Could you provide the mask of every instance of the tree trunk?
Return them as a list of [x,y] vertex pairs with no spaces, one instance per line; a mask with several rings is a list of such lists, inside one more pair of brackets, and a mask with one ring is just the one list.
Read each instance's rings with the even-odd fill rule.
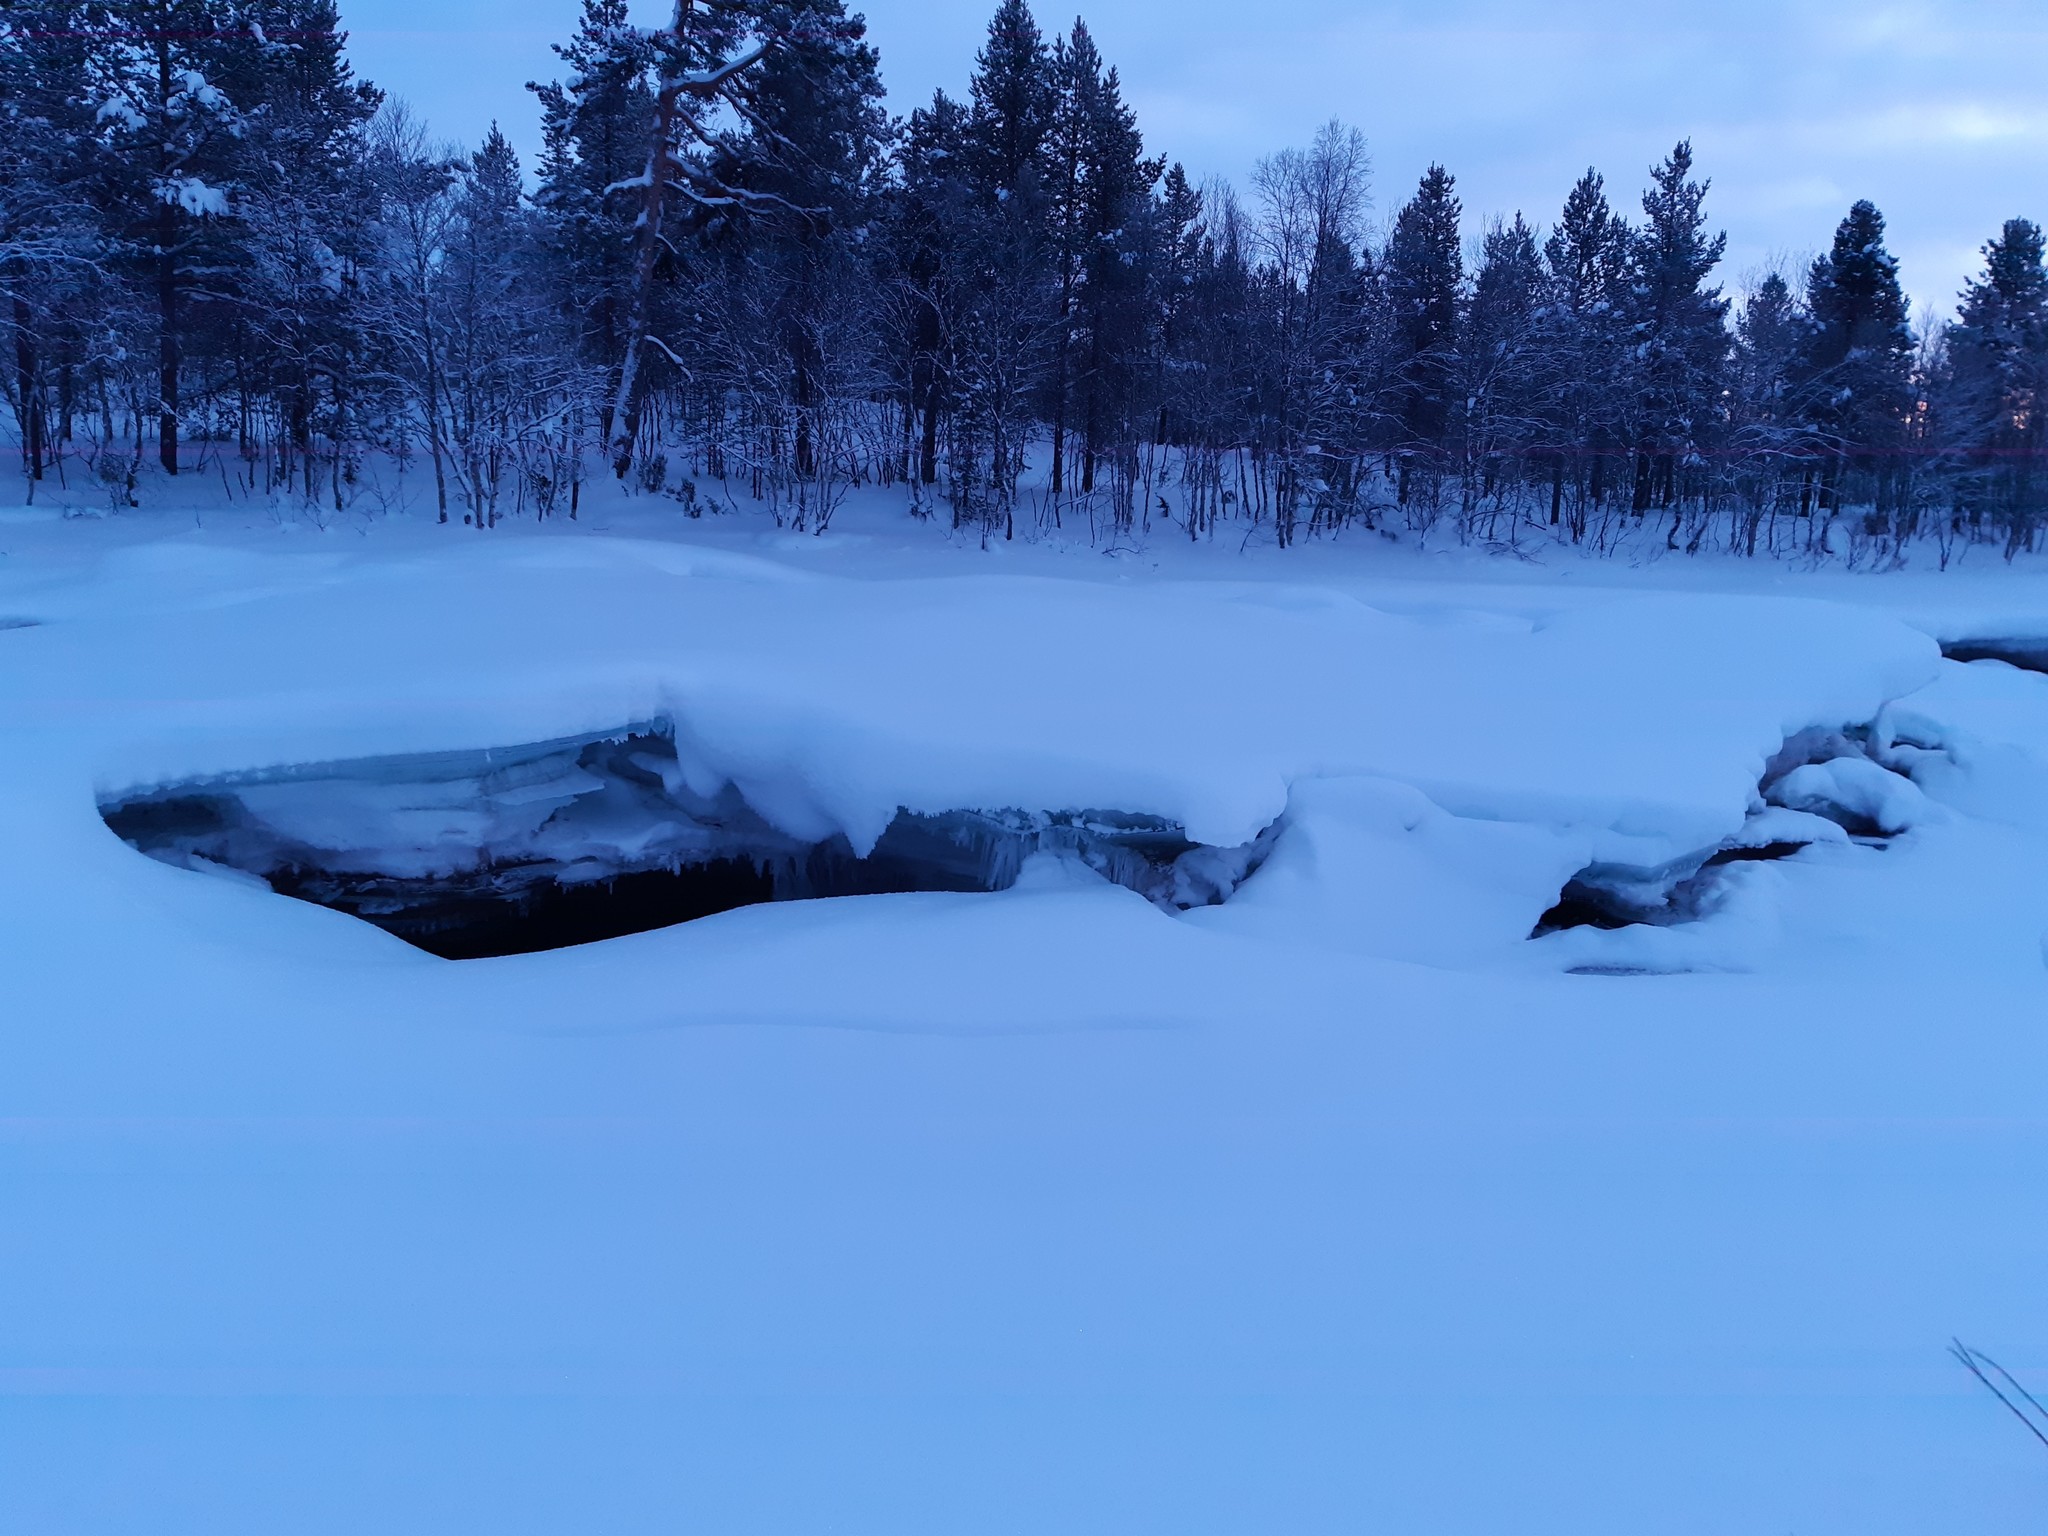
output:
[[[167,199],[159,199],[157,223],[157,293],[159,312],[159,460],[166,474],[176,476],[178,466],[179,355],[177,325],[176,205]],[[167,108],[173,93],[169,38],[160,36],[156,41],[159,101]],[[171,167],[165,162],[162,167],[166,175]],[[167,162],[168,152],[159,159]]]
[[1081,487],[1083,494],[1092,494],[1099,451],[1099,381],[1101,374],[1101,326],[1099,316],[1091,328],[1088,373],[1085,383],[1085,405],[1083,410]]
[[794,450],[795,471],[800,478],[809,479],[817,474],[817,452],[814,416],[818,408],[820,363],[814,338],[801,323],[792,323],[789,334],[789,352],[793,370],[792,387],[796,412]]
[[24,298],[16,296],[13,307],[16,344],[16,360],[25,470],[30,481],[40,481],[43,476],[43,450],[44,420],[37,387],[38,364],[30,311]]
[[441,437],[441,409],[438,384],[437,346],[430,321],[423,328],[423,337],[427,352],[425,382],[429,445],[435,479],[439,523],[445,524],[448,520],[447,493]]
[[924,392],[918,474],[922,485],[931,486],[937,483],[937,458],[940,384],[938,367],[934,361],[929,371]]
[[661,74],[656,95],[650,148],[642,190],[641,211],[635,225],[633,277],[618,382],[609,413],[613,467],[620,480],[630,471],[642,405],[641,356],[650,341],[655,273],[659,252],[665,244],[661,228],[666,189],[675,170],[674,135],[684,95],[714,98],[723,82],[760,59],[765,47],[707,70],[690,74],[679,72],[695,0],[676,0],[669,28],[675,54]]
[[[683,81],[671,73],[664,73],[656,96],[652,136],[635,235],[633,276],[618,381],[608,414],[613,468],[622,482],[631,468],[641,410],[640,355],[647,343],[652,311],[654,273],[662,241],[661,226],[667,185],[673,168],[673,132]],[[670,29],[679,49],[691,16],[693,0],[675,0]]]
[[166,474],[174,476],[178,473],[179,441],[179,354],[177,330],[177,274],[172,247],[175,223],[174,210],[166,203],[159,217],[161,251],[158,260],[159,347],[158,426],[160,463]]

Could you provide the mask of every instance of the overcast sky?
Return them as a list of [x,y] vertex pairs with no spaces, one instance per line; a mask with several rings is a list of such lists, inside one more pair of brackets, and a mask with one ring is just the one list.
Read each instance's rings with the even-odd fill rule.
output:
[[[1693,139],[1700,173],[1713,179],[1708,211],[1731,236],[1725,282],[1735,292],[1765,263],[1804,258],[1825,245],[1851,200],[1869,196],[1883,211],[1912,296],[1947,309],[1985,241],[2008,216],[2048,219],[2048,0],[1737,0],[1681,5],[1658,0],[1348,0],[1093,0],[1081,10],[1106,59],[1118,67],[1150,149],[1243,184],[1258,157],[1307,138],[1332,115],[1361,128],[1373,147],[1376,214],[1389,218],[1433,159],[1455,173],[1473,233],[1489,215],[1521,212],[1547,225],[1579,172],[1597,164],[1616,202],[1634,210],[1649,165],[1683,135]],[[342,0],[358,72],[409,99],[443,135],[473,142],[495,116],[531,161],[538,118],[523,82],[557,73],[548,45],[572,30],[578,0]],[[893,112],[906,113],[940,87],[962,93],[995,0],[866,0]],[[1048,34],[1072,24],[1067,1],[1037,10]],[[655,22],[667,6],[638,0],[635,16]]]

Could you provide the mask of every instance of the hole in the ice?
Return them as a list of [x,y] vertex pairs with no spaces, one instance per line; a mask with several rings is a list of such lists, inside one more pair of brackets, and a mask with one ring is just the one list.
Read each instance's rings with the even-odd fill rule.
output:
[[1613,864],[1593,864],[1580,871],[1562,889],[1558,902],[1540,916],[1531,937],[1581,927],[1615,930],[1640,924],[1667,926],[1699,920],[1713,912],[1723,894],[1721,872],[1732,863],[1783,859],[1804,850],[1810,842],[1775,840],[1754,846],[1721,848],[1652,868]]
[[1665,968],[1617,964],[1587,964],[1567,968],[1565,974],[1587,976],[1628,977],[1663,976],[1694,974],[1685,968]]
[[900,812],[864,858],[841,835],[809,840],[784,833],[748,803],[733,784],[693,783],[666,728],[652,724],[605,737],[551,741],[520,748],[318,764],[167,788],[102,803],[107,825],[139,851],[172,864],[259,879],[276,892],[353,914],[439,956],[462,959],[554,949],[672,925],[751,904],[794,899],[923,891],[971,892],[1007,889],[1033,853],[1063,854],[1164,907],[1181,910],[1220,902],[1261,863],[1277,829],[1234,849],[1200,845],[1162,817],[1102,811],[1048,812],[967,809],[935,814]]
[[[1616,930],[1638,925],[1671,926],[1703,920],[1718,910],[1727,896],[1727,873],[1733,865],[1787,859],[1820,842],[1882,850],[1913,823],[1920,792],[1898,764],[1908,762],[1919,748],[1877,739],[1870,726],[1805,731],[1790,737],[1764,768],[1752,814],[1739,833],[1720,844],[1653,867],[1598,862],[1581,869],[1563,888],[1556,903],[1539,917],[1531,938],[1573,928]],[[1637,974],[1637,968],[1578,967],[1582,974]]]
[[2000,661],[2020,669],[2048,674],[2048,638],[1974,637],[1943,643],[1941,650],[1945,658],[1964,663],[1985,660]]

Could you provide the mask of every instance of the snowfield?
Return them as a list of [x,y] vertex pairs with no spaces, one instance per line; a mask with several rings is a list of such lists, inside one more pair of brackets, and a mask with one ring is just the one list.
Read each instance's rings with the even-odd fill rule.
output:
[[[2048,1387],[2048,677],[1995,660],[1943,661],[1938,641],[2048,642],[2048,590],[2025,568],[1879,577],[1720,565],[1508,567],[1363,543],[1292,551],[981,549],[855,506],[826,540],[622,501],[591,523],[476,532],[397,521],[323,532],[212,509],[195,521],[0,513],[0,1384],[0,1529],[25,1532],[1753,1532],[1932,1533],[2022,1525],[2048,1502],[2048,1455],[1943,1353],[1952,1334]],[[898,812],[1118,812],[1264,857],[1226,900],[1179,913],[1052,852],[1031,856],[1009,887],[770,903],[571,949],[452,962],[222,866],[172,867],[121,842],[101,806],[190,786],[249,785],[250,804],[311,773],[330,796],[304,838],[362,847],[401,824],[412,854],[519,806],[567,804],[599,787],[565,766],[499,790],[392,791],[361,760],[437,761],[656,725],[692,795],[732,788],[777,834],[871,850]],[[1686,919],[1606,927],[1545,919],[1573,894]]]

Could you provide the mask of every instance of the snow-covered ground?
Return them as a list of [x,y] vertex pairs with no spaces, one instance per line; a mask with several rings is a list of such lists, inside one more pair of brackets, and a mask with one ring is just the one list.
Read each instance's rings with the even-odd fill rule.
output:
[[[1937,638],[2048,639],[2048,577],[2005,567],[1877,576],[1707,562],[1510,562],[1354,539],[1284,551],[1154,537],[1113,555],[1049,539],[989,549],[859,503],[822,540],[643,500],[485,534],[406,519],[314,527],[233,506],[95,520],[0,510],[0,1530],[31,1532],[1947,1532],[2023,1524],[2048,1506],[2048,1455],[1943,1353],[1952,1334],[2048,1385],[2048,676],[1939,658]],[[1268,835],[1271,857],[1222,904],[1177,914],[1048,854],[1005,890],[767,904],[593,945],[488,960],[440,961],[350,917],[136,853],[107,828],[99,802],[222,776],[574,739],[653,720],[671,727],[682,772],[731,786],[782,832],[870,845],[896,812],[1101,810],[1163,818],[1220,847]],[[1696,922],[1527,936],[1582,867],[1664,867],[1794,827],[1801,853],[1722,868]],[[1836,746],[1777,761],[1788,738]]]

